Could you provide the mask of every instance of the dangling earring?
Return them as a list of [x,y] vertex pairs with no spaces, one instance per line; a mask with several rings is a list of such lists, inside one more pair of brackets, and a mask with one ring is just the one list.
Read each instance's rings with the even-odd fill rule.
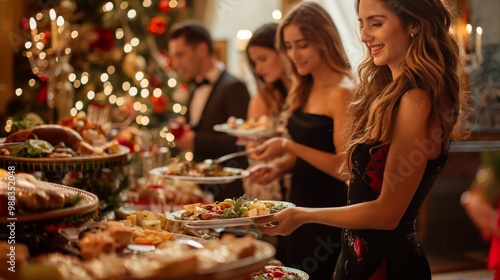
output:
[[415,36],[414,32],[413,34],[412,32],[410,35],[411,38],[414,38]]

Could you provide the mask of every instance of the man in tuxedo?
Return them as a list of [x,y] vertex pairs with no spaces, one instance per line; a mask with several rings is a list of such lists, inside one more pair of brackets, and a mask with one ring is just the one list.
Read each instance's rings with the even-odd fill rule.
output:
[[[237,151],[236,138],[213,130],[213,125],[225,123],[230,116],[245,118],[250,97],[247,87],[239,80],[225,70],[223,64],[215,59],[212,39],[206,28],[197,21],[187,21],[173,26],[168,38],[169,51],[173,66],[184,80],[190,81],[189,89],[190,97],[187,105],[186,122],[191,129],[186,131],[179,137],[175,139],[176,146],[180,149],[193,151],[194,161],[198,162],[208,159],[214,159],[220,156]],[[239,180],[230,184],[218,185],[206,185],[201,187],[214,194],[215,200],[220,201],[226,198],[238,197],[244,194],[241,181]],[[247,158],[243,157],[223,163],[227,166],[239,168],[248,168]]]

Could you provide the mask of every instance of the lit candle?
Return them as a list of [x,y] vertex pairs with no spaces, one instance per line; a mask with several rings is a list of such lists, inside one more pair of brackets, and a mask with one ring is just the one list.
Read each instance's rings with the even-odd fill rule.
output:
[[[62,16],[58,16],[57,20],[58,32],[59,33],[64,34],[64,26],[65,22],[64,18]],[[64,37],[64,36],[63,34],[63,39]]]
[[465,44],[466,42],[466,48],[467,52],[470,52],[471,50],[470,42],[472,30],[472,26],[469,22],[466,26],[466,39]]
[[33,46],[34,46],[36,42],[35,41],[35,34],[36,36],[38,32],[37,29],[37,25],[35,20],[32,16],[29,21],[29,23],[31,31],[31,36],[34,43],[33,42]]
[[476,29],[476,53],[480,59],[481,57],[482,59],[482,28],[478,26]]
[[51,40],[52,48],[53,50],[57,50],[58,32],[58,30],[56,20],[56,13],[54,9],[50,9],[49,13],[51,21]]

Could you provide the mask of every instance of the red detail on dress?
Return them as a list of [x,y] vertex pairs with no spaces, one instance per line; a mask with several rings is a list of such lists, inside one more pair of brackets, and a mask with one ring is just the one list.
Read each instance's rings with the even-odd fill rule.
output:
[[386,279],[387,269],[386,264],[386,260],[383,260],[383,261],[377,269],[372,275],[369,279],[370,280],[384,280]]
[[362,242],[361,238],[357,237],[354,241],[353,247],[358,260],[361,260],[362,258],[363,240]]
[[389,146],[390,145],[386,144],[379,148],[379,149],[372,157],[368,165],[367,170],[367,174],[371,179],[370,188],[374,194],[380,194],[382,186],[384,170]]

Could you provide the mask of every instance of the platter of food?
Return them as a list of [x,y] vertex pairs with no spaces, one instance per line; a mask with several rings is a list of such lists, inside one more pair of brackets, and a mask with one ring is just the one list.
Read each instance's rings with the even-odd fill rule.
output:
[[85,141],[75,130],[61,125],[41,125],[39,126],[13,133],[3,140],[3,144],[14,143],[21,143],[17,145],[11,145],[7,148],[0,148],[0,168],[6,168],[9,166],[15,166],[17,170],[22,170],[28,172],[36,171],[49,172],[90,171],[92,170],[125,165],[130,149],[124,146],[119,145],[117,141],[111,141],[106,143],[100,147],[94,146]]
[[216,163],[209,163],[201,162],[203,163],[187,162],[173,162],[167,166],[154,168],[148,174],[161,177],[175,181],[179,181],[200,184],[226,184],[242,178],[246,177],[251,173],[248,171],[243,169],[228,167],[224,167]]
[[241,280],[309,280],[309,275],[303,271],[298,269],[282,266],[277,266],[267,265],[266,267],[257,272],[254,272],[248,276],[241,278]]
[[[233,235],[227,234],[218,239],[212,239],[206,240],[194,237],[171,233],[161,229],[149,229],[115,221],[88,223],[87,228],[80,234],[73,234],[77,239],[70,238],[76,249],[69,251],[76,254],[51,253],[37,257],[37,264],[54,268],[60,275],[59,279],[137,279],[143,280],[162,279],[190,280],[203,279],[234,280],[261,269],[274,257],[275,249],[271,244],[257,240],[250,236],[246,236],[238,238]],[[80,277],[75,278],[75,271]],[[64,237],[72,235],[64,233]],[[62,229],[63,233],[69,229]]]
[[235,199],[226,199],[222,202],[218,202],[210,204],[195,204],[185,205],[183,210],[179,210],[174,212],[168,213],[166,217],[170,220],[184,223],[186,227],[201,228],[214,228],[233,227],[254,224],[254,219],[268,216],[279,212],[287,208],[296,207],[293,203],[282,201],[260,200],[247,200],[242,197]]
[[[97,210],[99,205],[97,196],[91,193],[72,187],[35,180],[30,174],[17,174],[14,181],[7,180],[9,175],[4,174],[0,176],[0,195],[1,199],[0,204],[3,210],[0,214],[0,223],[6,223],[10,221],[23,222],[29,222],[59,218],[89,213]],[[7,207],[9,199],[9,187],[15,186],[16,198],[12,209]],[[15,181],[15,185],[9,184]]]

